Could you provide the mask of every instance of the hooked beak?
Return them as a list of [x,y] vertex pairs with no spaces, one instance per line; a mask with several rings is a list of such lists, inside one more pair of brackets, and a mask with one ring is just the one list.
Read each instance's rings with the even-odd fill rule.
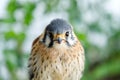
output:
[[57,40],[60,45],[62,41],[62,40],[59,36]]
[[54,37],[54,41],[57,41],[60,45],[64,39],[64,34],[58,34]]

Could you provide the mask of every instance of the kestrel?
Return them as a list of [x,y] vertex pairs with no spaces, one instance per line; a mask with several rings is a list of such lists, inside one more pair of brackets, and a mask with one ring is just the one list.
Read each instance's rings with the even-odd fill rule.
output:
[[84,69],[84,61],[85,59],[84,54],[84,50],[80,42],[76,36],[75,35],[73,31],[73,29],[69,23],[62,19],[55,19],[51,21],[50,24],[48,24],[43,33],[33,41],[31,53],[30,55],[28,68],[29,72],[29,80],[80,80],[80,79],[82,76]]

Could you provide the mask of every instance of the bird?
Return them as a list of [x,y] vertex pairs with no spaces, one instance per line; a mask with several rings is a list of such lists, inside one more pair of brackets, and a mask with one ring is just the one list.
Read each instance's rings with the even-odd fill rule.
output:
[[55,18],[57,19],[54,19],[47,25],[42,34],[41,34],[33,41],[32,46],[32,47],[30,55],[28,62],[28,70],[29,80],[80,80],[82,76],[84,71],[85,57],[84,53],[84,49],[80,41],[75,34],[73,28],[71,24],[65,20],[60,18]]

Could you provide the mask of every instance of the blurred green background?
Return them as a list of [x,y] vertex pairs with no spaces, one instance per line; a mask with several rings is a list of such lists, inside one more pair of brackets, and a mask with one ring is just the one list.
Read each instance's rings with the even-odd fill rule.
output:
[[52,19],[57,18],[62,18],[66,20],[72,24],[74,28],[76,34],[85,48],[86,61],[86,65],[84,74],[82,78],[82,80],[120,80],[120,5],[120,1],[118,0],[1,0],[0,15],[0,80],[28,80],[27,69],[28,58],[30,53],[32,41],[39,35],[41,34],[45,27]]

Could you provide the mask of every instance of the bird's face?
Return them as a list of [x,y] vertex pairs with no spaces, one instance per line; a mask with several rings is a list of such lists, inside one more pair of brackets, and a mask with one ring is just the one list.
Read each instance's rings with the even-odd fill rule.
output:
[[43,44],[44,42],[46,46],[50,47],[57,46],[55,45],[59,46],[63,45],[66,46],[70,46],[74,45],[74,44],[76,41],[75,36],[72,30],[72,27],[65,21],[61,19],[56,19],[54,20],[46,27],[43,39]]

